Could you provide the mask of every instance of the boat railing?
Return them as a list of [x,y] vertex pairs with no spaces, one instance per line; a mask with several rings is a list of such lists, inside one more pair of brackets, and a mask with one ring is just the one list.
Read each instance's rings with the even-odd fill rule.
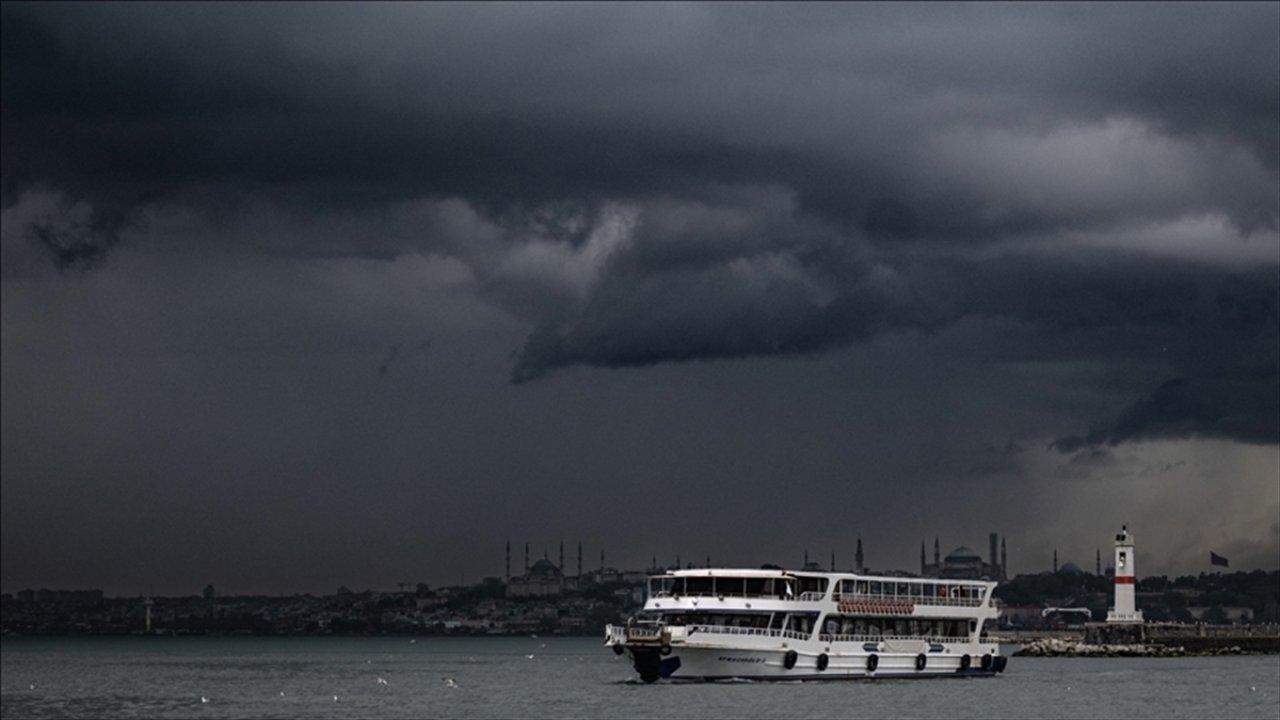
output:
[[665,591],[649,592],[648,599],[659,599],[666,598],[678,600],[684,598],[688,598],[749,599],[808,602],[815,602],[823,600],[826,596],[826,592],[807,592],[801,593],[797,596],[787,596],[774,593],[768,594],[751,594],[714,592],[687,592],[677,593]]
[[611,624],[606,626],[606,637],[609,642],[624,643],[630,640],[652,640],[661,639],[665,629],[674,636],[683,635],[687,637],[700,633],[730,635],[743,635],[787,638],[801,640],[806,640],[811,637],[811,633],[782,629],[712,625],[691,625],[683,626],[637,625],[624,626]]
[[709,625],[688,625],[686,629],[686,637],[701,633],[735,635],[745,635],[769,637],[779,637],[800,640],[807,640],[811,637],[811,633],[783,629]]
[[961,607],[979,607],[983,602],[981,598],[958,598],[884,594],[880,595],[870,594],[863,594],[835,593],[832,599],[838,603],[842,601],[853,602],[908,602],[918,605],[946,606]]
[[962,637],[927,635],[889,635],[867,634],[819,634],[819,640],[823,642],[873,642],[906,640],[911,641],[924,641],[936,643],[945,642],[962,642],[968,638]]

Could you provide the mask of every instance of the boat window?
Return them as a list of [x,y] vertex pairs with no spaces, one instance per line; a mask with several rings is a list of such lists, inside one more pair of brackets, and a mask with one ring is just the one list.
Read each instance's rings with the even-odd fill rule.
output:
[[685,577],[685,594],[696,596],[707,596],[713,594],[713,579],[709,577]]
[[812,577],[799,577],[800,593],[812,592],[825,593],[829,584],[828,578]]
[[787,623],[785,628],[794,632],[806,633],[811,633],[813,629],[814,624],[817,620],[817,613],[792,613],[787,615]]
[[677,626],[692,625],[727,627],[760,628],[769,628],[770,620],[770,613],[732,613],[676,612],[664,616],[665,621],[669,624]]
[[764,578],[748,578],[744,580],[745,586],[745,594],[748,596],[762,596],[768,594],[768,586],[769,580]]
[[650,596],[668,595],[672,594],[676,579],[671,577],[657,577],[649,579],[649,592]]
[[[896,618],[830,614],[822,620],[821,633],[830,636],[846,636],[839,639],[850,640],[890,636],[955,640],[968,638],[977,621],[958,620]],[[788,629],[804,626],[793,622],[787,625]]]

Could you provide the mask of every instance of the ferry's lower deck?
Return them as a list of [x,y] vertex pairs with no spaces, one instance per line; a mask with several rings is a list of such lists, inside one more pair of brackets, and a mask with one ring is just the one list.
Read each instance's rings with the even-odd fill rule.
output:
[[909,639],[870,641],[814,639],[810,640],[765,635],[723,634],[708,632],[691,636],[628,641],[616,634],[612,646],[616,654],[627,657],[643,680],[706,681],[729,679],[778,680],[820,680],[978,676],[992,675],[1004,669],[1006,658],[999,655],[996,644],[943,642]]

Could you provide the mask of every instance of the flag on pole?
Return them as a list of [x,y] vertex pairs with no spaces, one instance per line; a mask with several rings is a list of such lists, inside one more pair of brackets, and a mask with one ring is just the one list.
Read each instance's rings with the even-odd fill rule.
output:
[[1227,559],[1211,551],[1210,554],[1210,559],[1211,565],[1223,566],[1224,567],[1229,567],[1229,563]]

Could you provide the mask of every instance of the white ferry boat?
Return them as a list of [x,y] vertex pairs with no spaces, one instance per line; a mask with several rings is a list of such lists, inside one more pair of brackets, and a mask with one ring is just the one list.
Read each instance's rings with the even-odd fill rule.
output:
[[693,569],[673,571],[649,577],[647,599],[642,611],[622,626],[606,626],[606,643],[616,655],[629,658],[642,680],[702,681],[733,678],[783,680],[989,676],[1003,671],[1007,661],[995,643],[982,641],[983,624],[998,617],[991,598],[996,582],[777,570]]

